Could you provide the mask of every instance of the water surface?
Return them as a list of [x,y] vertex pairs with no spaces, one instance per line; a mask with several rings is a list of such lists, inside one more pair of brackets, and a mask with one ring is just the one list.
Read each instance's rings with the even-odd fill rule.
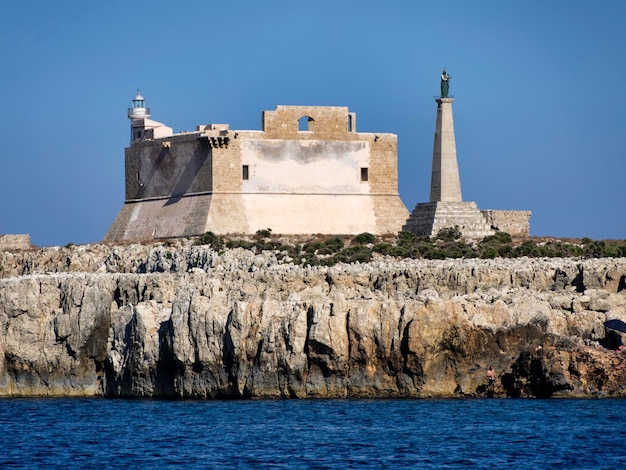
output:
[[512,469],[545,468],[620,468],[626,463],[624,420],[626,416],[626,400],[350,400],[164,401],[82,399],[0,399],[1,468],[266,468],[503,468]]

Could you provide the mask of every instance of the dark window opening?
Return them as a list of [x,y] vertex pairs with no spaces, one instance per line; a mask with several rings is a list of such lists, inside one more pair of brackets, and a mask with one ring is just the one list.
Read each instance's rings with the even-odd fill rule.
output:
[[242,170],[242,176],[243,180],[249,180],[249,166],[247,165],[243,165]]
[[361,169],[361,182],[367,182],[369,179],[368,168],[366,167],[362,168]]
[[352,115],[349,114],[348,117],[348,132],[352,132],[353,130],[353,126]]

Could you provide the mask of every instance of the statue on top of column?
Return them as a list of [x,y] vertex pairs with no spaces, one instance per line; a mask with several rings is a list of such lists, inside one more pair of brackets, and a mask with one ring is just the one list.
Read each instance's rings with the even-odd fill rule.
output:
[[447,73],[445,68],[444,67],[441,76],[441,81],[440,85],[441,91],[441,98],[448,98],[449,86],[449,82],[451,78],[451,76]]

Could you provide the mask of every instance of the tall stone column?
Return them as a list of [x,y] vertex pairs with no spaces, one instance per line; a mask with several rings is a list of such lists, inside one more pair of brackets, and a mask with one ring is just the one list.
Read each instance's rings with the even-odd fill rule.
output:
[[438,103],[433,153],[430,198],[430,202],[461,202],[462,200],[460,180],[456,152],[455,138],[452,108],[453,98],[437,98],[436,101]]
[[465,238],[472,238],[479,239],[494,233],[485,217],[474,202],[463,202],[457,158],[452,109],[452,103],[454,99],[446,96],[435,99],[438,104],[432,162],[430,201],[426,203],[418,203],[404,226],[403,230],[413,232],[420,236],[432,237],[437,235],[440,230],[450,228],[457,228]]

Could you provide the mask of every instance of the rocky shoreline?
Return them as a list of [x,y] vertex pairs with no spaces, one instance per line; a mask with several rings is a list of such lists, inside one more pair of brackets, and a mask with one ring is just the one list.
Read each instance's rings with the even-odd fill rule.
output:
[[[626,258],[578,259],[567,258],[519,259],[399,260],[378,255],[371,263],[305,267],[278,260],[273,252],[256,253],[239,248],[220,252],[183,240],[148,245],[89,245],[0,252],[0,353],[0,396],[78,396],[200,398],[417,397],[626,397],[626,353],[614,351],[621,337],[603,327],[606,319],[626,319]],[[487,385],[486,369],[491,363],[499,375],[494,385]]]

